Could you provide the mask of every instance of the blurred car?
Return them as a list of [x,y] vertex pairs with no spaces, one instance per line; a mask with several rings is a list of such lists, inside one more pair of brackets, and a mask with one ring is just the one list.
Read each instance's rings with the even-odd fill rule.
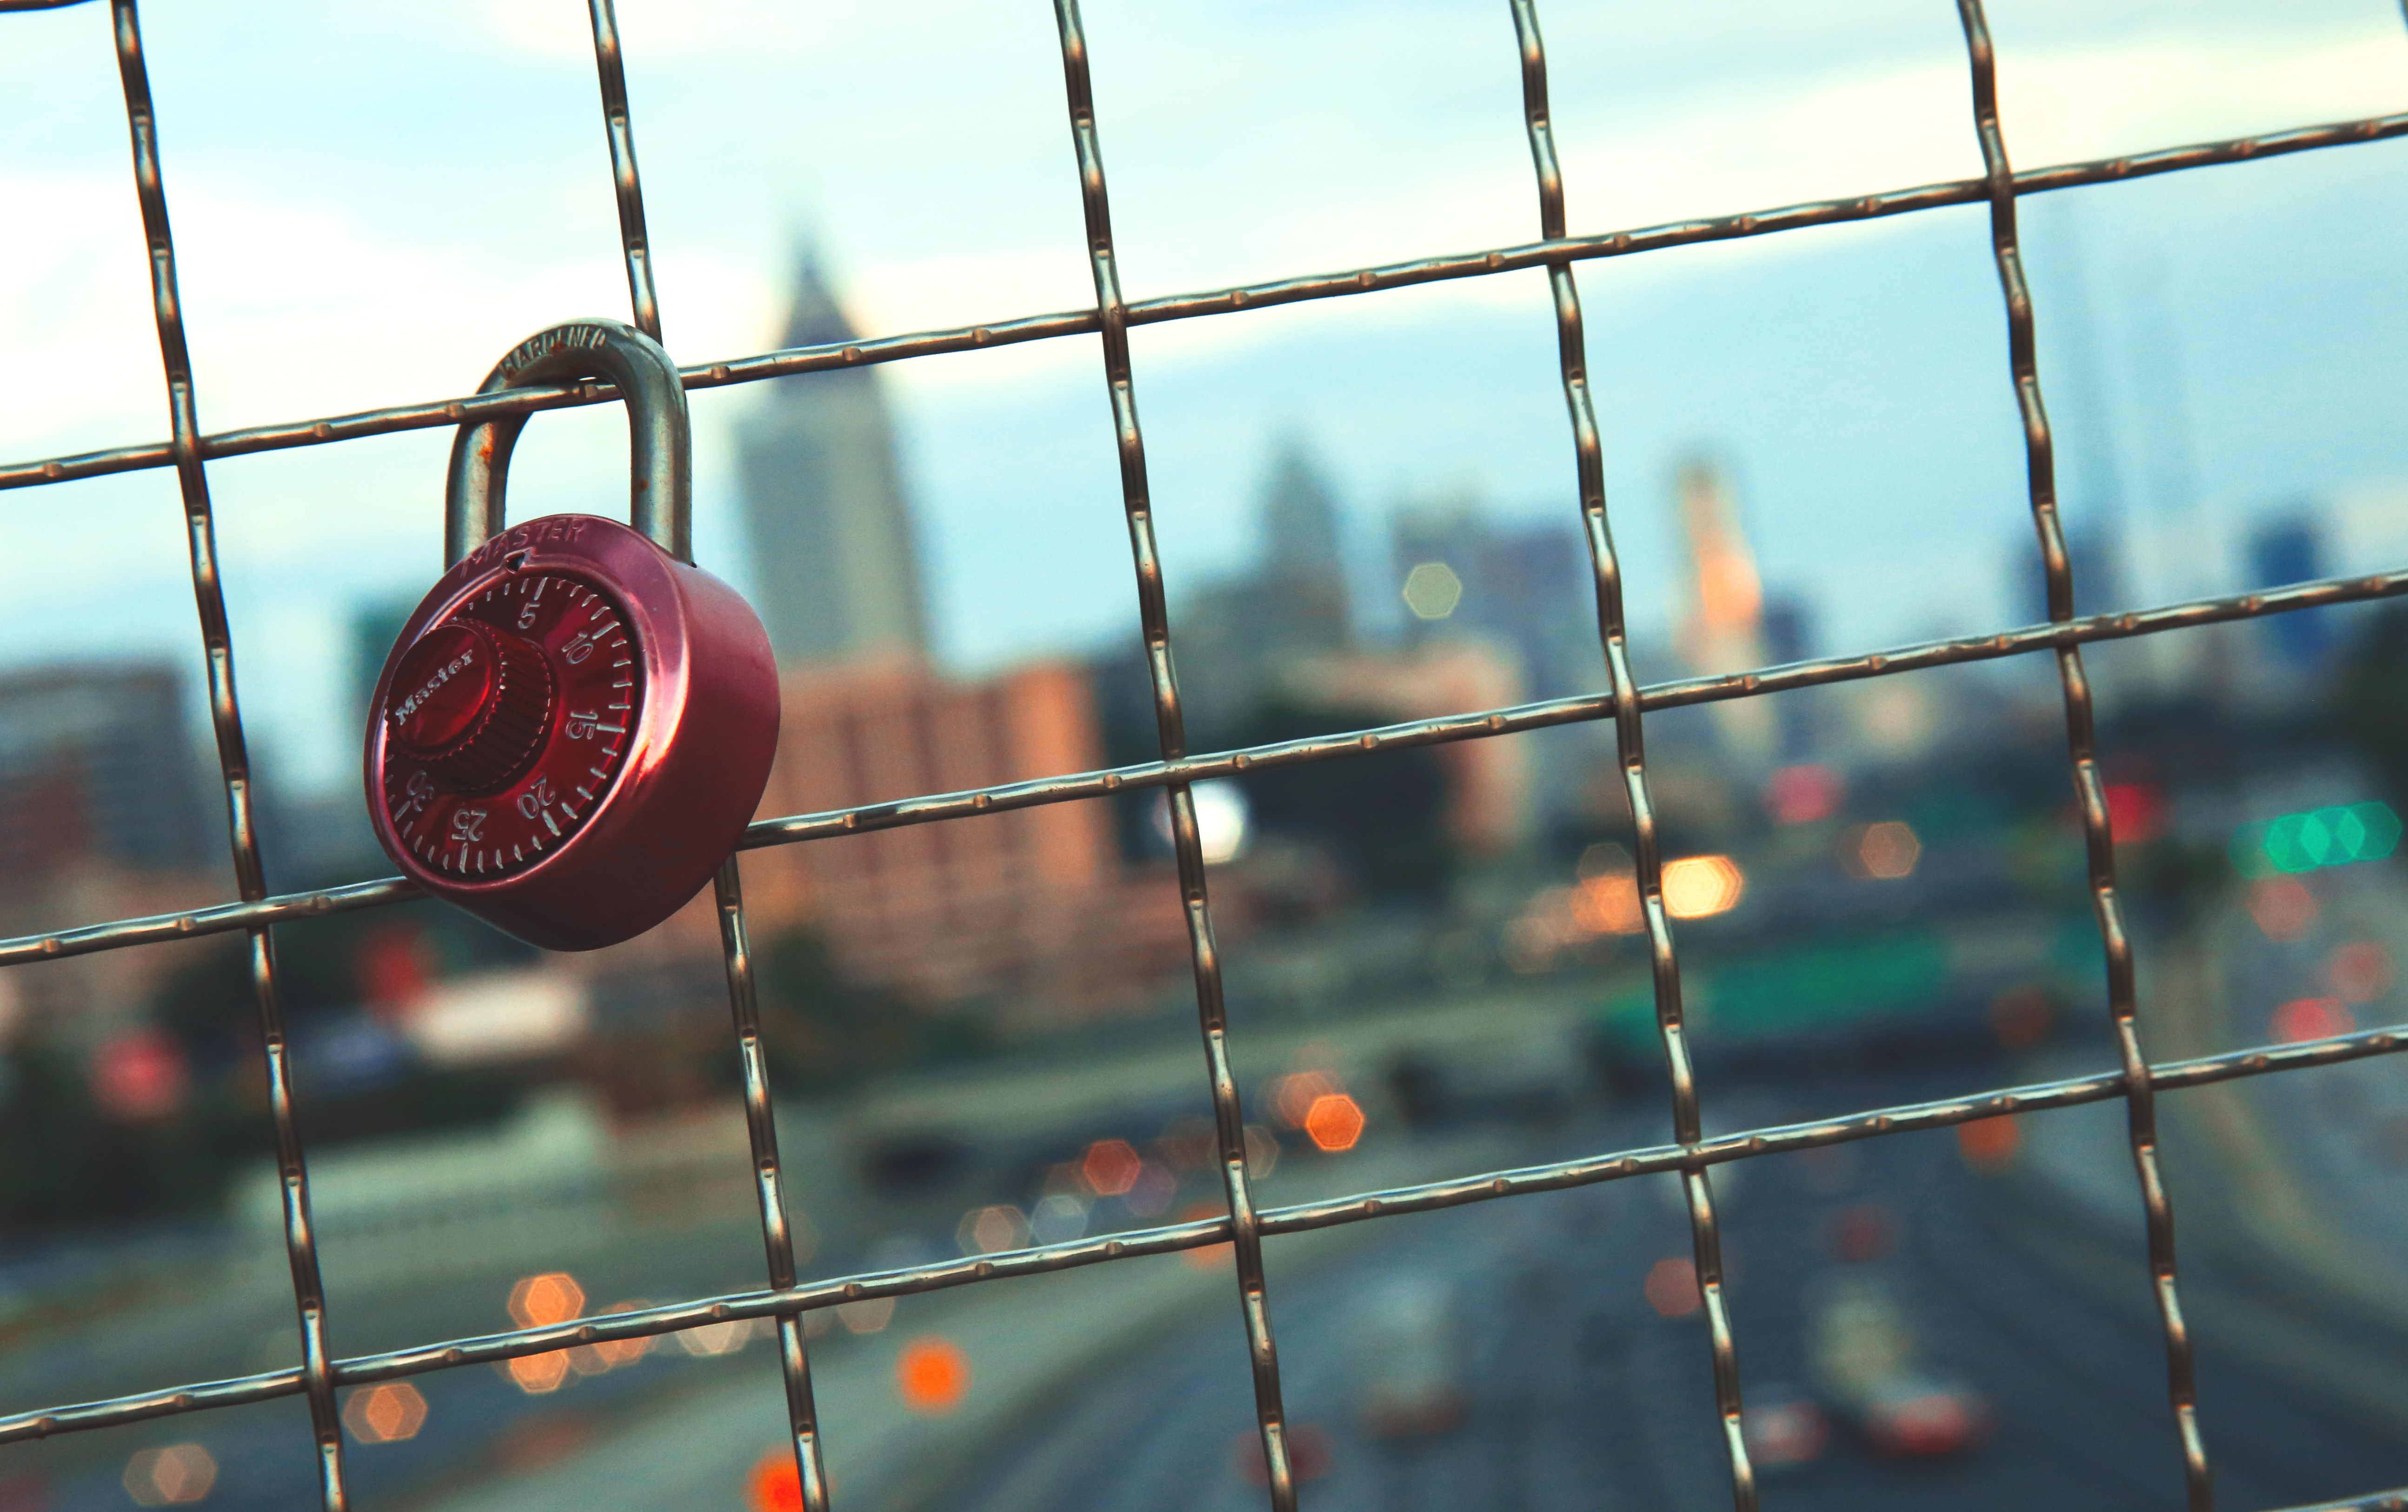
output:
[[1950,1455],[1974,1447],[1987,1435],[1991,1414],[1986,1399],[1964,1381],[1931,1369],[1922,1362],[1915,1334],[1893,1279],[1877,1268],[1853,1267],[1826,1276],[1810,1295],[1804,1343],[1816,1393],[1860,1435],[1873,1452],[1889,1458]]
[[1912,1372],[1886,1379],[1857,1405],[1856,1425],[1875,1453],[1895,1458],[1949,1455],[1971,1448],[1987,1435],[1989,1408],[1985,1399],[1959,1379],[1920,1372]]
[[1356,1312],[1357,1359],[1365,1363],[1356,1401],[1365,1434],[1373,1438],[1420,1437],[1442,1434],[1458,1426],[1467,1412],[1468,1394],[1463,1384],[1461,1330],[1457,1302],[1452,1287],[1433,1277],[1395,1277],[1369,1290]]

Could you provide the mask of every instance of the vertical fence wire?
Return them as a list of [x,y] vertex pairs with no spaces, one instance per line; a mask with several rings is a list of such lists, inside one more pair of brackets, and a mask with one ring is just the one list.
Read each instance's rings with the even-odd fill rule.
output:
[[[2095,744],[2095,705],[2079,647],[2067,645],[2056,652],[2067,723],[2069,758],[2086,846],[2089,888],[2104,952],[2109,1006],[2125,1077],[2129,1146],[2144,1207],[2148,1262],[2167,1356],[2170,1395],[2180,1440],[2190,1512],[2213,1512],[2214,1495],[2209,1462],[2197,1415],[2193,1348],[2178,1292],[2172,1210],[2162,1173],[2152,1075],[2137,1033],[2134,957],[2117,888],[2111,828]],[[2038,377],[2032,301],[2018,245],[2015,187],[1998,112],[1995,53],[1981,0],[1957,0],[1970,62],[1974,121],[1988,181],[1991,239],[2007,316],[2010,366],[2025,435],[2029,502],[2045,575],[2049,618],[2061,624],[2075,617],[2074,582],[2057,499],[2051,431]]]
[[[1575,445],[1580,502],[1595,576],[1600,639],[1612,695],[1617,752],[1634,830],[1634,868],[1648,935],[1658,1027],[1670,1074],[1675,1141],[1693,1149],[1703,1137],[1694,1064],[1686,1035],[1679,964],[1663,895],[1660,843],[1644,763],[1641,699],[1628,659],[1621,570],[1606,508],[1599,435],[1586,369],[1584,319],[1576,282],[1569,259],[1546,264],[1557,324],[1562,382]],[[1725,1284],[1718,1218],[1707,1168],[1690,1163],[1682,1172],[1697,1280],[1709,1330],[1712,1376],[1737,1512],[1756,1512],[1758,1489],[1744,1438],[1740,1376]],[[1546,59],[1534,0],[1510,0],[1522,62],[1526,122],[1538,189],[1542,239],[1556,240],[1567,235],[1563,185],[1549,111]]]
[[[1069,118],[1081,182],[1091,266],[1096,292],[1102,350],[1116,436],[1124,500],[1162,756],[1168,762],[1186,754],[1183,715],[1176,681],[1160,564],[1153,523],[1143,440],[1134,399],[1126,307],[1120,289],[1084,34],[1077,0],[1055,0]],[[1290,1460],[1257,1215],[1247,1170],[1242,1108],[1229,1057],[1222,973],[1209,905],[1204,861],[1191,786],[1182,781],[1166,787],[1196,982],[1199,1025],[1206,1055],[1221,1167],[1232,1227],[1232,1244],[1269,1496],[1274,1512],[1294,1512],[1297,1496]]]
[[664,340],[626,91],[623,53],[612,0],[588,0],[600,93],[603,103],[634,323],[656,341]]
[[[172,445],[185,521],[194,595],[206,662],[209,707],[228,814],[231,854],[240,897],[252,904],[267,896],[257,836],[254,793],[236,689],[232,634],[225,608],[210,496],[198,444],[199,427],[151,96],[135,0],[112,0],[114,38],[124,98],[171,421]],[[318,1457],[322,1500],[326,1512],[342,1512],[348,1505],[342,1434],[334,1399],[323,1289],[310,1209],[305,1157],[296,1123],[291,1052],[281,1009],[272,929],[264,925],[248,930],[249,963],[263,1042],[282,1203],[286,1248],[301,1336],[304,1381]]]
[[[742,894],[739,859],[731,853],[714,875],[713,894],[735,1034],[741,1065],[747,1129],[769,1284],[775,1290],[790,1289],[797,1281],[792,1229],[786,1204]],[[633,313],[638,329],[660,341],[661,322],[613,0],[590,0],[589,8]],[[778,1315],[777,1325],[791,1442],[804,1512],[827,1512],[828,1491],[802,1316],[786,1311]]]

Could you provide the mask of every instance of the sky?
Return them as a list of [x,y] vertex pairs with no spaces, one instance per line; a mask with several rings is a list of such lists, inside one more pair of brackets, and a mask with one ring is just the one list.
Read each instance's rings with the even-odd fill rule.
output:
[[[584,7],[570,0],[439,0],[399,9],[264,3],[231,8],[154,0],[143,15],[204,428],[211,431],[467,392],[517,339],[557,320],[627,310]],[[1821,649],[1858,649],[2022,619],[2023,468],[1984,211],[1969,207],[1580,265],[1612,503],[1642,630],[1677,610],[1670,478],[1682,458],[1712,454],[1730,469],[1767,582],[1813,605]],[[2070,518],[2122,533],[2127,596],[2141,603],[2248,586],[2237,542],[2268,513],[2341,500],[2334,571],[2408,561],[2408,432],[2395,419],[2408,382],[2408,142],[2387,142],[2032,198],[2023,211]],[[1052,7],[1028,0],[842,7],[753,0],[620,0],[667,347],[687,364],[764,350],[806,249],[825,260],[866,334],[892,334],[1092,305]],[[1533,240],[1538,220],[1505,0],[1278,4],[1092,0],[1085,11],[1125,289],[1134,298]],[[1132,350],[1173,593],[1248,562],[1256,490],[1278,446],[1304,445],[1329,473],[1367,560],[1400,502],[1466,492],[1503,517],[1573,519],[1573,464],[1542,275],[1522,273],[1139,329]],[[1978,174],[1960,34],[1946,0],[1698,0],[1675,6],[1542,5],[1571,228],[1582,234]],[[889,365],[942,655],[969,672],[1133,636],[1134,599],[1096,341],[1091,335]],[[166,421],[107,12],[93,5],[0,19],[0,454],[10,461],[160,438]],[[1997,0],[2003,124],[2019,167],[2408,108],[2408,33],[2392,0]],[[442,431],[212,464],[243,696],[268,777],[327,791],[357,778],[342,627],[355,605],[419,593],[438,573]],[[18,549],[0,560],[0,662],[144,654],[199,667],[173,478],[156,471],[0,495]],[[624,451],[617,411],[538,416],[512,469],[514,513],[619,508]],[[742,586],[733,438],[764,396],[741,388],[695,393],[698,556]]]

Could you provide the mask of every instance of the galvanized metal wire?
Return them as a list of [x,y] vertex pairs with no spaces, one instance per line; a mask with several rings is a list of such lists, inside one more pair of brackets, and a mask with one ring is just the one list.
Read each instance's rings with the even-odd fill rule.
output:
[[[2183,1457],[2186,1495],[2191,1512],[2214,1512],[2212,1476],[2197,1413],[2194,1356],[2179,1297],[2172,1205],[2160,1163],[2153,1083],[2138,1034],[2134,958],[2119,895],[2105,787],[2096,751],[2094,702],[2079,646],[2067,646],[2055,652],[2068,731],[2069,756],[2087,855],[2089,890],[2103,949],[2108,1006],[2125,1074],[2128,1141],[2145,1214],[2149,1266],[2169,1369],[2169,1390]],[[2051,620],[2071,620],[2074,614],[2074,576],[2057,508],[2052,434],[2039,378],[2032,298],[2021,261],[2014,178],[1998,111],[1995,56],[1982,0],[1957,0],[1971,69],[1974,124],[1988,178],[1991,240],[2007,316],[2010,373],[2025,432],[2028,497],[2044,573]]]
[[[1269,1496],[1274,1512],[1294,1512],[1297,1500],[1262,1254],[1260,1224],[1251,1192],[1242,1106],[1230,1056],[1221,963],[1211,913],[1201,837],[1190,782],[1173,779],[1166,785],[1182,901],[1190,942],[1199,1022],[1240,1300]],[[1162,571],[1154,529],[1143,439],[1136,405],[1127,334],[1127,310],[1121,294],[1086,42],[1076,0],[1055,0],[1069,121],[1079,170],[1091,267],[1096,294],[1103,361],[1117,443],[1122,487],[1160,750],[1166,763],[1186,755],[1184,718],[1174,670]]]
[[[1167,792],[1228,1213],[1106,1237],[809,1282],[799,1279],[785,1201],[736,855],[719,872],[715,892],[767,1268],[766,1289],[340,1360],[331,1359],[276,975],[274,927],[419,896],[399,877],[272,897],[265,891],[206,474],[208,460],[441,425],[515,427],[534,411],[615,400],[609,383],[549,384],[209,435],[200,431],[177,294],[175,258],[135,0],[110,0],[170,410],[168,440],[0,466],[0,489],[172,465],[183,503],[239,901],[0,941],[0,967],[239,930],[247,934],[265,1055],[302,1356],[299,1367],[0,1417],[0,1444],[299,1394],[308,1399],[324,1507],[347,1506],[336,1388],[738,1319],[775,1319],[803,1505],[824,1512],[828,1494],[802,1320],[811,1309],[1219,1244],[1231,1246],[1273,1508],[1297,1505],[1262,1253],[1265,1237],[1650,1175],[1677,1173],[1684,1185],[1736,1507],[1756,1506],[1710,1171],[1729,1162],[2022,1112],[2124,1100],[2190,1507],[2214,1505],[2155,1124],[2157,1093],[2408,1050],[2408,1025],[2174,1063],[2147,1062],[2138,1034],[2131,948],[2121,913],[2083,645],[2408,593],[2408,569],[2077,618],[2014,215],[2022,195],[2408,135],[2405,113],[2023,172],[2013,171],[1996,110],[1995,63],[1981,0],[1960,0],[1983,178],[1578,237],[1568,233],[1536,0],[1508,0],[1520,53],[1541,239],[1512,247],[1130,303],[1122,296],[1086,42],[1076,0],[1054,0],[1096,305],[1092,308],[734,359],[679,369],[688,390],[1091,332],[1100,336],[1161,755],[1156,762],[757,821],[739,849],[757,849],[1154,788]],[[1602,720],[1613,720],[1671,1095],[1672,1143],[1266,1210],[1253,1199],[1192,783],[1247,771]],[[1598,692],[1195,756],[1188,754],[1126,335],[1129,327],[1532,268],[1547,270],[1609,686]],[[2056,657],[2120,1070],[1710,1138],[1703,1132],[1644,758],[1643,715],[1659,710],[2045,651]],[[2049,594],[2047,624],[1644,687],[1632,675],[1574,264],[1977,202],[1987,205],[2007,318],[2009,369],[2025,421],[2028,493]],[[662,322],[612,0],[588,2],[634,323],[657,341]],[[2302,1512],[2408,1508],[2408,1492],[2386,1491]],[[74,0],[0,0],[0,11],[52,8]]]
[[[1656,1020],[1670,1080],[1674,1137],[1684,1148],[1702,1141],[1702,1118],[1683,1004],[1681,971],[1664,895],[1660,837],[1644,763],[1643,714],[1629,660],[1621,563],[1612,535],[1604,491],[1602,449],[1588,380],[1584,327],[1576,279],[1568,258],[1546,264],[1557,321],[1561,379],[1570,421],[1584,534],[1594,574],[1600,642],[1614,706],[1615,743],[1632,829],[1634,878],[1649,948]],[[1719,1223],[1708,1169],[1693,1161],[1680,1171],[1692,1240],[1694,1274],[1707,1324],[1713,1382],[1737,1512],[1756,1512],[1758,1489],[1745,1439],[1736,1342],[1728,1310]],[[1537,183],[1542,237],[1554,242],[1566,234],[1564,189],[1549,113],[1545,52],[1533,0],[1511,0],[1521,53],[1526,129]]]
[[[151,276],[151,293],[172,426],[171,449],[185,515],[187,544],[207,671],[208,704],[227,809],[231,855],[238,892],[246,904],[265,899],[265,886],[258,841],[255,800],[237,693],[231,627],[227,620],[205,464],[197,445],[199,426],[178,284],[174,244],[162,172],[156,118],[143,52],[136,0],[112,0],[113,31],[131,140],[134,171]],[[302,1347],[302,1374],[317,1450],[322,1504],[329,1512],[348,1507],[343,1445],[326,1345],[326,1305],[311,1218],[306,1160],[295,1120],[293,1066],[280,998],[272,925],[260,921],[248,927],[249,963],[262,1039],[282,1201],[284,1234]]]

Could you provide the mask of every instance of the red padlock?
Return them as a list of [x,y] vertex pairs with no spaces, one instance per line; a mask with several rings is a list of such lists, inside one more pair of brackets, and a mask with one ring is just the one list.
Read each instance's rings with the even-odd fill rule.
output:
[[778,737],[779,698],[774,662],[760,620],[736,591],[690,563],[690,432],[681,381],[659,344],[619,322],[588,320],[551,328],[517,347],[490,375],[480,392],[585,378],[615,382],[628,405],[634,529],[595,515],[555,515],[502,529],[506,472],[523,415],[463,426],[452,450],[447,502],[447,572],[422,601],[389,655],[375,693],[366,744],[366,789],[375,832],[387,852],[419,885],[514,935],[551,949],[589,949],[623,941],[658,924],[696,893],[738,842],[766,785]]

